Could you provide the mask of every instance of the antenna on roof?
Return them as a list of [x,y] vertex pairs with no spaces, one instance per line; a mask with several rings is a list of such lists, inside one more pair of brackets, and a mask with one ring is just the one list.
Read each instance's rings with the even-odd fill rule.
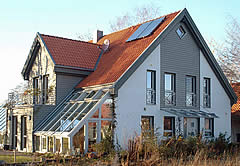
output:
[[109,39],[105,39],[102,46],[102,49],[104,52],[108,50],[110,45],[110,40]]

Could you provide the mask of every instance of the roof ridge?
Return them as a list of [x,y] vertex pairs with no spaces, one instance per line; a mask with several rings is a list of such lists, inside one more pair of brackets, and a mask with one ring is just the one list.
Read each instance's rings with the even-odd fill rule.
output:
[[150,20],[145,21],[140,23],[138,23],[134,25],[132,25],[130,26],[117,31],[115,31],[111,33],[104,35],[105,36],[111,35],[115,33],[117,33],[123,31],[127,29],[129,29],[133,27],[136,27],[137,26],[145,23],[148,22],[161,18],[165,16],[166,16],[182,11],[180,10],[167,14],[163,15]]
[[91,44],[99,46],[99,44],[95,43],[88,42],[80,40],[72,39],[64,37],[57,36],[44,34],[40,33],[39,32],[40,35],[45,36],[56,38],[60,39],[73,41],[76,42],[80,42],[88,44]]

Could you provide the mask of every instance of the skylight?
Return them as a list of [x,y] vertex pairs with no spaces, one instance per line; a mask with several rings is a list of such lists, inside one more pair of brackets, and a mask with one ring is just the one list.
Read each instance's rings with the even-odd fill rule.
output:
[[147,22],[143,24],[128,38],[129,39],[125,41],[127,42],[132,41],[138,39],[151,35],[154,30],[164,21],[165,17],[163,17],[149,22]]

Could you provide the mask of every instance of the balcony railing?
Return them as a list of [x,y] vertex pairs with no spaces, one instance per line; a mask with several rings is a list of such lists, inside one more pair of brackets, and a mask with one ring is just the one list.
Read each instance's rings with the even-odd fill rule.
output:
[[194,93],[187,93],[186,96],[186,106],[191,106],[195,107],[196,105],[196,94]]
[[203,103],[204,107],[210,107],[210,99],[211,99],[209,94],[203,94]]
[[175,105],[176,103],[176,93],[173,91],[165,91],[165,105]]
[[147,104],[156,104],[156,91],[154,89],[148,88],[147,91],[146,96]]
[[55,104],[55,93],[53,92],[49,93],[48,95],[36,94],[35,95],[31,93],[28,93],[24,92],[26,93],[22,93],[15,95],[14,99],[12,103],[12,104],[16,106],[19,105],[17,106],[24,105],[28,105],[43,104],[47,104],[51,105]]

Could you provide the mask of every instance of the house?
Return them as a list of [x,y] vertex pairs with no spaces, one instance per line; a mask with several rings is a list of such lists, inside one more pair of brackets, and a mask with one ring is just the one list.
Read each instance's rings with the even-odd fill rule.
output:
[[238,83],[232,83],[232,88],[233,88],[235,92],[238,97],[237,103],[232,106],[231,114],[231,118],[232,134],[231,136],[232,142],[239,143],[240,143],[240,97],[239,99],[240,93],[240,82],[236,82]]
[[192,19],[187,10],[179,11],[106,35],[101,31],[96,31],[93,41],[85,42],[37,33],[22,72],[24,79],[28,80],[30,89],[26,92],[26,103],[9,110],[9,140],[12,147],[22,151],[53,152],[66,153],[76,151],[83,153],[93,150],[92,145],[101,141],[106,136],[106,131],[115,119],[117,126],[114,130],[115,142],[125,148],[128,140],[136,134],[140,135],[143,130],[157,129],[162,139],[176,135],[180,135],[184,137],[193,136],[203,133],[205,138],[217,136],[221,133],[231,134],[231,107],[237,100],[235,93],[230,85]]
[[6,115],[7,109],[3,106],[5,105],[0,105],[0,147],[3,147],[4,144],[6,139],[5,140],[6,132],[6,125],[7,113]]

